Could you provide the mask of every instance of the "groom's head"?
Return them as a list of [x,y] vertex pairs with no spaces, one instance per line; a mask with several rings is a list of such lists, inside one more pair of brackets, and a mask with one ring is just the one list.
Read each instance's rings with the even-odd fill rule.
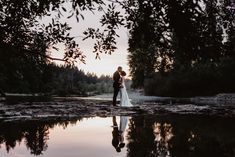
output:
[[117,70],[120,72],[122,71],[122,67],[120,65]]

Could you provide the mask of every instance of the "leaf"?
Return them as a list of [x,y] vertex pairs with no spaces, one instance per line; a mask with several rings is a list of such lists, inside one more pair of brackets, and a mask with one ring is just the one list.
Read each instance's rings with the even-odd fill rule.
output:
[[81,13],[80,15],[83,20],[84,20],[84,17]]
[[68,18],[70,18],[74,15],[74,11],[72,14],[67,17]]
[[79,17],[77,15],[76,18],[77,22],[79,22]]
[[56,51],[60,51],[58,50],[60,49],[54,46],[52,48],[56,50]]
[[62,8],[62,9],[65,13],[67,10],[63,7]]
[[88,35],[88,32],[86,31],[83,32],[84,35]]

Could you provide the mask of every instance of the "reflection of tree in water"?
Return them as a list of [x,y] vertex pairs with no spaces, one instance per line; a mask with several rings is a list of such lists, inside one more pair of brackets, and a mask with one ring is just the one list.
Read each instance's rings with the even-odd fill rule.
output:
[[17,143],[21,143],[24,139],[25,141],[26,147],[30,150],[31,154],[38,155],[42,154],[43,151],[46,151],[47,147],[48,147],[47,142],[49,139],[49,129],[54,127],[58,125],[58,126],[62,126],[65,129],[69,124],[71,125],[76,124],[78,120],[76,120],[78,119],[74,120],[66,121],[68,120],[62,121],[53,121],[43,122],[39,121],[33,122],[10,122],[0,123],[0,149],[4,143],[7,151],[9,153],[10,149],[14,149]]
[[235,156],[235,138],[234,134],[235,130],[235,126],[233,124],[235,118],[225,118],[205,116],[195,116],[191,115],[179,116],[180,115],[173,116],[168,115],[166,116],[149,116],[135,117],[131,118],[129,127],[129,131],[127,137],[128,141],[127,150],[128,150],[127,155],[129,157],[171,157],[206,157],[210,156],[217,157],[228,157]]
[[49,138],[49,128],[51,128],[47,125],[42,125],[36,126],[38,125],[34,125],[28,129],[24,136],[25,138],[27,148],[29,148],[31,152],[31,154],[39,155],[43,152],[41,151],[45,151],[47,148],[48,147],[47,142]]
[[147,121],[145,121],[145,118],[141,117],[134,117],[130,119],[129,127],[129,131],[127,136],[128,142],[129,140],[127,147],[128,155],[126,156],[131,157],[145,157],[153,150],[154,146],[153,142],[154,138],[153,134],[152,133],[152,128],[150,124],[149,126]]
[[155,137],[154,141],[155,145],[155,149],[152,151],[150,156],[157,157],[170,157],[170,149],[172,146],[171,142],[173,135],[172,128],[171,124],[164,123],[163,125],[160,123],[155,122],[153,126],[153,133]]
[[129,142],[128,147],[128,156],[133,157],[135,156],[140,157],[144,156],[159,157],[168,157],[170,156],[170,152],[169,148],[171,147],[169,143],[173,136],[171,124],[163,123],[163,125],[160,123],[154,122],[154,120],[146,119],[142,117],[133,117],[130,122],[129,129],[128,138]]
[[18,128],[16,129],[15,125],[9,124],[8,126],[4,125],[0,125],[0,144],[1,146],[4,142],[5,143],[6,149],[9,152],[10,149],[15,147],[17,142],[18,142],[22,141],[22,137],[24,136],[21,128]]

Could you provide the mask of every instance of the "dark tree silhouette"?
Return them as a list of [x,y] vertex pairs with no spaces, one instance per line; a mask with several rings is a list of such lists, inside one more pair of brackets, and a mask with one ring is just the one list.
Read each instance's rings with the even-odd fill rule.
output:
[[[51,75],[47,69],[50,61],[55,60],[64,61],[69,64],[73,64],[77,59],[85,63],[85,57],[82,53],[77,42],[75,40],[70,34],[71,27],[66,23],[61,21],[60,18],[65,15],[70,15],[66,18],[76,18],[78,23],[79,20],[84,18],[82,11],[88,10],[92,12],[95,10],[104,12],[101,23],[105,29],[103,31],[91,29],[84,32],[85,37],[84,40],[89,37],[97,39],[97,42],[94,47],[97,57],[100,52],[111,53],[116,49],[115,45],[117,40],[114,38],[118,36],[115,31],[123,21],[122,17],[119,12],[116,11],[114,5],[109,5],[106,12],[103,8],[106,4],[101,0],[76,0],[66,1],[62,0],[56,1],[52,0],[48,1],[32,1],[0,0],[0,69],[0,89],[4,91],[10,91],[5,89],[11,89],[10,92],[19,92],[15,87],[19,89],[24,87],[29,90],[21,92],[28,92],[43,91],[42,88],[43,84],[47,84],[50,79],[47,75]],[[50,49],[57,49],[56,44],[63,43],[65,46],[63,58],[52,58],[49,53]],[[41,25],[40,18],[51,15],[51,13],[56,14],[49,23],[48,25],[42,24]],[[64,5],[72,6],[65,8]]]
[[[228,87],[235,75],[235,71],[230,69],[234,68],[234,46],[231,45],[234,40],[234,23],[235,19],[234,14],[235,7],[233,1],[201,1],[197,0],[177,1],[166,0],[152,1],[147,1],[135,0],[133,1],[124,1],[122,4],[127,13],[127,23],[130,29],[129,48],[129,63],[131,74],[133,78],[133,88],[145,87],[147,94],[162,95],[171,95],[186,96],[198,94],[214,94],[220,92],[234,92],[234,86]],[[221,87],[223,81],[227,82],[228,86]],[[205,86],[214,86],[209,91]],[[182,92],[173,91],[182,87]],[[214,74],[209,71],[216,71]],[[208,79],[207,82],[202,80]],[[231,64],[227,64],[225,60]],[[227,77],[219,77],[223,75]]]

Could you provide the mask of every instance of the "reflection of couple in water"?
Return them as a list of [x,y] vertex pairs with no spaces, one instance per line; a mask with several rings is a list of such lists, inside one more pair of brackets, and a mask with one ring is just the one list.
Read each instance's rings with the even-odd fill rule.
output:
[[112,144],[116,150],[117,152],[121,152],[121,149],[124,148],[125,145],[124,140],[124,134],[128,121],[128,117],[126,116],[120,116],[120,121],[119,128],[116,121],[116,117],[114,115],[113,117],[113,127],[112,136],[113,134]]

